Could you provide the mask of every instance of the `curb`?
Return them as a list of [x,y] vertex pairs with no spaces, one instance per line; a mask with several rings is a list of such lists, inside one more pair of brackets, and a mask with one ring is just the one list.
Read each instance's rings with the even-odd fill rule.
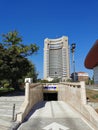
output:
[[11,130],[17,130],[17,129],[20,125],[22,123],[18,122],[15,122],[11,124],[13,125],[8,129]]

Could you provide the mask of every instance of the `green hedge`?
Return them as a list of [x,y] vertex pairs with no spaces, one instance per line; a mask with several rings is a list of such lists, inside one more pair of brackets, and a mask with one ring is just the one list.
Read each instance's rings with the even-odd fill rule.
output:
[[14,91],[14,88],[0,88],[0,94],[3,93]]

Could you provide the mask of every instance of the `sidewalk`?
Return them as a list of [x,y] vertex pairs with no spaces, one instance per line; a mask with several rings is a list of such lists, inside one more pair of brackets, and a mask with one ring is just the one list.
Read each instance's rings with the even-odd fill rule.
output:
[[5,96],[1,96],[0,99],[0,130],[10,130],[13,123],[14,125],[14,122],[12,120],[13,108],[14,103],[15,105],[15,116],[18,111],[20,107],[20,106],[24,100],[24,95],[22,95],[16,96],[15,94],[13,95]]

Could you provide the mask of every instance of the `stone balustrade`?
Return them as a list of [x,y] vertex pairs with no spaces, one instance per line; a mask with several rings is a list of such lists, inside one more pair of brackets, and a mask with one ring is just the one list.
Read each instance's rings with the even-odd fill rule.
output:
[[97,130],[98,128],[98,115],[94,109],[89,105],[87,104],[86,97],[86,93],[85,84],[82,80],[82,82],[72,83],[63,83],[59,84],[58,96],[58,100],[61,100],[68,103],[69,104],[77,111],[79,112],[88,123],[89,124],[95,129],[93,130]]
[[31,85],[28,83],[26,83],[25,88],[25,99],[21,107],[20,108],[19,112],[17,114],[17,121],[21,123],[23,121],[30,111],[35,104],[40,101],[43,100],[43,89],[41,84],[31,84]]

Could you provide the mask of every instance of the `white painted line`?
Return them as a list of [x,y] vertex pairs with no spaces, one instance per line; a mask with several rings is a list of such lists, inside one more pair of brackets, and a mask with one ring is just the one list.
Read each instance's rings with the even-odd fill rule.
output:
[[54,122],[49,125],[43,128],[44,130],[48,130],[52,129],[53,130],[57,130],[61,129],[64,130],[68,130],[69,128],[55,122]]

